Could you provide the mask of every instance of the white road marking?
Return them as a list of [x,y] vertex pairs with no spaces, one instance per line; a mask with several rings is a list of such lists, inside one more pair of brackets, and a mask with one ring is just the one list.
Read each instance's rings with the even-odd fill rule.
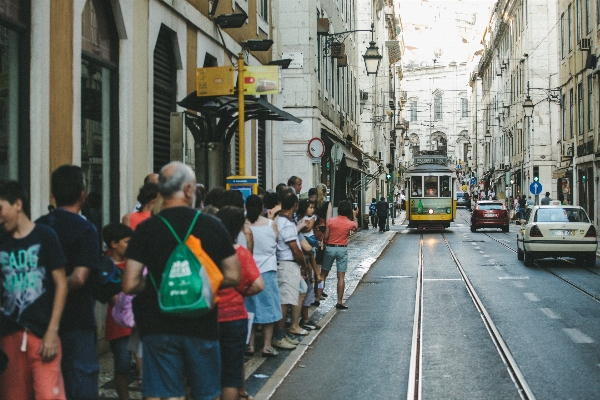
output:
[[553,319],[560,319],[562,318],[551,309],[549,308],[540,308],[540,309],[548,318]]
[[529,300],[533,302],[536,302],[541,300],[533,293],[524,293],[523,295]]
[[594,343],[594,340],[590,337],[586,335],[578,329],[574,328],[563,328],[563,331],[565,331],[575,343]]
[[500,277],[497,279],[504,280],[524,280],[531,279],[527,276],[508,276],[506,277]]

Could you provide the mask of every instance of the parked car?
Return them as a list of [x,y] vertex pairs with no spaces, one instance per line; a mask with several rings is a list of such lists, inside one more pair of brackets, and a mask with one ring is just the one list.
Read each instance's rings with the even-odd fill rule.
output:
[[531,266],[536,258],[559,257],[571,257],[576,259],[578,264],[588,267],[595,267],[596,257],[596,251],[598,246],[595,227],[590,221],[584,209],[578,206],[561,205],[533,206],[525,224],[521,226],[517,236],[517,255],[519,260],[523,260],[526,266]]
[[483,228],[501,228],[503,232],[508,232],[509,230],[510,221],[508,211],[505,205],[500,201],[488,201],[482,200],[477,203],[471,215],[471,231],[474,232],[478,229]]
[[466,192],[456,192],[457,200],[457,207],[463,207],[470,208],[471,206],[471,202],[469,194]]

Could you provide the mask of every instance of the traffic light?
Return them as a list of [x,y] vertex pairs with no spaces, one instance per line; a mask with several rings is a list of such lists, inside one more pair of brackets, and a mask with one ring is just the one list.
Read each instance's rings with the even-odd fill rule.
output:
[[394,165],[390,163],[389,162],[386,166],[388,170],[388,171],[385,176],[386,182],[390,181],[391,180],[394,167]]
[[587,182],[586,181],[586,175],[582,175],[581,178],[583,183]]
[[385,178],[386,182],[390,181],[390,180],[392,176],[389,172],[387,174],[386,172]]
[[535,182],[539,182],[539,166],[534,166],[533,169],[533,181]]

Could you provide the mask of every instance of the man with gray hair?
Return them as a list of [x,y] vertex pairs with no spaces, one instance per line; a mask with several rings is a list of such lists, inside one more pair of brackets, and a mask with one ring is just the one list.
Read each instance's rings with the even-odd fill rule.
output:
[[[221,392],[220,377],[220,358],[217,313],[216,308],[199,317],[183,317],[162,313],[159,306],[157,293],[153,285],[146,284],[143,272],[145,265],[159,287],[167,260],[178,243],[168,226],[155,215],[139,225],[132,236],[126,254],[127,261],[122,280],[124,293],[137,294],[133,302],[133,309],[144,347],[144,357],[142,390],[144,398],[183,398],[186,394],[186,383],[190,386],[190,398],[218,398]],[[164,208],[159,214],[170,223],[179,238],[183,239],[197,213],[193,208],[196,190],[195,174],[190,167],[180,162],[171,162],[161,169],[158,182],[160,192],[164,200]],[[231,238],[221,221],[202,212],[193,226],[190,234],[200,239],[202,247],[221,270],[224,277],[221,287],[237,286],[241,279],[241,269]]]

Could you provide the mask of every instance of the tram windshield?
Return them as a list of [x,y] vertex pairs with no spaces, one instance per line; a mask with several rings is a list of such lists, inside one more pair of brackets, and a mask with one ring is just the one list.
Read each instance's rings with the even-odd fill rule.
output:
[[441,190],[440,193],[440,197],[451,197],[450,184],[450,177],[448,176],[441,176],[440,179],[440,186]]
[[425,189],[424,194],[425,197],[438,197],[438,177],[436,176],[425,176],[424,179],[424,185]]
[[413,196],[422,196],[422,177],[420,176],[416,176],[411,178],[411,189],[412,187],[411,194]]

